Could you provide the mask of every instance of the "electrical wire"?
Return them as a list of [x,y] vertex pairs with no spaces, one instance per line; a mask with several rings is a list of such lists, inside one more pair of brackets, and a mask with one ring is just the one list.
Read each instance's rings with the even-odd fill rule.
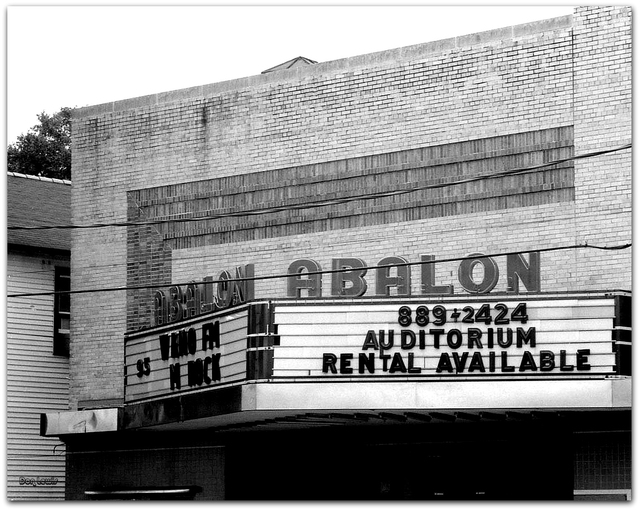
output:
[[[18,226],[8,227],[9,230],[20,230],[65,229],[72,228],[76,229],[121,226],[131,226],[152,225],[170,223],[209,220],[233,216],[255,215],[275,212],[326,206],[360,200],[373,199],[410,193],[423,190],[457,185],[487,179],[497,178],[505,176],[530,172],[569,161],[597,156],[631,148],[632,144],[627,144],[617,148],[602,150],[553,161],[538,165],[517,169],[509,170],[496,174],[473,177],[449,183],[435,184],[410,189],[376,193],[326,201],[310,202],[297,205],[263,209],[246,212],[239,212],[195,218],[135,222],[127,222],[86,225],[60,225]],[[161,288],[173,285],[187,285],[195,282],[164,285],[122,287],[103,289],[89,289],[81,291],[62,291],[61,294],[95,292],[101,292],[155,288]],[[556,248],[552,250],[589,247],[596,249],[624,249],[631,246],[631,244],[614,247],[602,247],[585,244]],[[28,293],[7,295],[7,297],[18,297],[56,295],[56,292],[44,292],[42,293]],[[277,275],[269,277],[258,277],[253,279],[281,278],[289,277],[293,275]],[[321,274],[344,271],[344,270],[328,270],[310,274]],[[461,258],[441,260],[436,262],[443,262],[465,259]],[[430,262],[407,263],[406,265],[422,264]],[[111,264],[110,267],[122,266],[125,264]],[[379,269],[379,266],[358,269]],[[508,254],[496,254],[487,256],[499,256]],[[390,265],[389,267],[400,267],[401,265]]]
[[96,289],[91,289],[11,294],[6,298],[32,297],[39,296],[78,294],[154,289],[178,286],[226,283],[266,280],[315,275],[341,273],[341,272],[375,270],[398,267],[404,267],[468,260],[499,257],[511,255],[537,253],[541,253],[574,249],[593,249],[609,251],[620,251],[631,247],[633,243],[611,246],[601,246],[582,243],[557,247],[539,248],[534,250],[516,251],[501,253],[486,254],[424,261],[387,264],[380,266],[368,266],[353,268],[344,268],[327,270],[311,271],[302,273],[270,275],[212,280],[205,282],[197,282],[193,281],[178,283],[115,287]]
[[[85,267],[86,270],[97,269],[104,270],[110,268],[110,269],[123,268],[127,266],[128,262],[124,262],[120,263],[116,263],[95,265]],[[201,260],[203,255],[182,255],[179,259],[180,263],[195,260]],[[332,247],[336,248],[341,246],[348,247],[352,245],[352,241],[336,241],[332,243]],[[27,274],[37,273],[39,271],[26,271],[14,270],[7,276],[17,276]],[[368,240],[373,243],[387,240],[387,236],[383,235],[380,235],[376,237],[369,237]],[[526,224],[525,220],[520,224]],[[42,272],[48,272],[47,270]]]
[[198,217],[176,219],[133,221],[78,225],[46,225],[24,226],[9,226],[7,230],[38,230],[61,229],[90,229],[110,227],[147,226],[162,224],[177,223],[214,220],[233,217],[252,216],[280,212],[330,206],[361,200],[370,200],[402,195],[419,191],[441,188],[485,180],[526,173],[567,162],[612,153],[631,148],[632,144],[630,143],[616,148],[597,151],[556,160],[546,163],[522,168],[503,171],[498,173],[481,175],[447,183],[439,183],[399,190],[374,193],[328,200],[310,201],[300,204],[290,205],[246,211],[229,212]]
[[[126,261],[121,263],[116,263],[87,266],[84,269],[88,270],[99,269],[103,271],[107,269],[114,269],[127,267],[128,263]],[[202,259],[202,254],[197,255],[181,255],[179,261],[182,263],[189,261]],[[352,241],[337,241],[332,242],[332,248],[347,247],[352,246]],[[387,240],[387,236],[380,235],[376,237],[369,237],[368,241],[372,243],[381,242]],[[523,219],[520,223],[521,226],[531,223],[540,223],[536,217],[527,219]],[[12,276],[17,276],[25,274],[29,274],[32,272],[26,271],[12,270],[14,271],[7,275]]]
[[34,274],[50,273],[54,273],[55,271],[54,267],[52,265],[52,269],[48,270],[30,271],[16,271],[9,273],[8,271],[7,276],[8,277],[16,277],[21,275]]

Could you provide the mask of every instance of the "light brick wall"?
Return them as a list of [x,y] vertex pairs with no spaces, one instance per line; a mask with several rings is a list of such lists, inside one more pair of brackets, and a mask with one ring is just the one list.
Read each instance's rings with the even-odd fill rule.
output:
[[[173,280],[182,282],[201,279],[206,275],[216,276],[222,269],[232,269],[240,264],[255,263],[257,276],[286,274],[289,264],[298,259],[310,258],[318,262],[323,270],[330,270],[332,258],[349,257],[361,258],[368,266],[375,266],[383,257],[400,256],[411,262],[418,262],[423,254],[435,255],[438,260],[463,256],[479,252],[487,254],[531,250],[542,246],[563,245],[573,222],[573,216],[564,204],[551,204],[523,209],[517,213],[489,212],[443,219],[438,218],[407,223],[394,223],[369,227],[365,229],[349,229],[290,236],[281,238],[178,250],[173,251]],[[544,291],[575,290],[575,252],[568,250],[541,255],[541,277]],[[454,292],[465,294],[457,279],[458,262],[436,263],[436,283],[441,284],[454,284]],[[286,297],[287,288],[285,279],[256,281],[256,295],[262,298]],[[501,272],[495,292],[506,292],[505,257],[495,258]],[[414,295],[420,295],[420,267],[413,267],[411,271]],[[323,275],[323,296],[331,297],[331,275]],[[372,270],[366,277],[372,296],[375,286],[375,274]]]
[[[223,215],[215,220],[172,223],[129,229],[127,270],[130,285],[160,285],[167,286],[178,281],[185,282],[192,278],[177,280],[172,267],[173,250],[224,245],[225,249],[248,240],[256,249],[244,249],[242,253],[259,261],[274,239],[318,232],[369,232],[370,227],[382,224],[402,224],[415,231],[420,221],[457,216],[481,215],[492,211],[534,207],[557,202],[571,202],[574,197],[574,171],[572,162],[517,176],[498,177],[503,168],[522,168],[548,161],[563,160],[573,155],[573,130],[570,126],[385,154],[208,180],[145,189],[129,193],[130,219],[162,220],[181,217]],[[152,327],[152,307],[155,289],[128,292],[127,309],[127,330]],[[359,197],[371,193],[396,192],[403,194],[312,208],[292,208],[309,202]],[[477,240],[472,230],[478,226],[478,220],[468,221],[469,236]],[[455,184],[451,182],[483,176],[465,183]],[[518,215],[504,221],[524,222]],[[448,223],[441,222],[439,228],[448,233]],[[216,277],[220,270],[214,266],[212,275]],[[199,281],[203,275],[195,274],[192,279]],[[267,213],[263,210],[276,207],[276,211]],[[455,224],[454,232],[464,227]],[[439,222],[429,221],[437,228]]]
[[[632,101],[632,60],[631,7],[591,7],[577,7],[574,27],[575,51],[575,82],[574,105],[576,154],[580,154],[619,147],[631,143]],[[576,161],[576,239],[580,242],[601,245],[617,245],[631,242],[632,151],[628,149],[617,153]],[[631,288],[631,249],[618,252],[606,252],[591,250],[581,250],[576,261],[578,279],[591,287]]]
[[[587,74],[589,53],[579,46],[591,36],[593,22],[583,19],[584,12],[602,13],[597,37],[615,37],[620,26],[609,32],[609,11],[576,9],[577,15],[263,75],[76,110],[73,125],[73,213],[76,224],[125,221],[137,206],[127,198],[129,192],[165,186],[168,193],[179,194],[179,184],[473,140],[575,124],[576,152],[602,146],[596,129],[590,133],[577,125],[593,115],[607,116],[608,102],[588,104],[588,80],[577,72],[582,61]],[[398,255],[417,262],[419,254],[434,254],[439,258],[563,245],[575,242],[585,227],[592,228],[594,242],[606,230],[601,213],[584,222],[589,206],[578,209],[586,194],[584,170],[576,165],[576,200],[429,219],[266,238],[198,247],[198,237],[184,238],[184,249],[172,249],[172,280],[198,278],[246,263],[255,263],[258,274],[281,274],[296,258],[312,258],[328,269],[332,257],[353,256],[375,265],[383,256]],[[74,296],[72,334],[72,405],[110,403],[123,398],[123,335],[126,329],[126,295],[121,291]],[[138,284],[139,280],[128,259],[127,230],[121,227],[79,231],[74,234],[72,264],[74,290]],[[579,266],[583,257],[574,251],[561,251],[542,257],[543,290],[580,290],[629,285],[630,262],[625,253],[596,280]],[[628,174],[620,176],[620,205],[614,205],[623,222],[629,211]],[[284,296],[285,284],[258,283],[257,296]],[[437,278],[444,283],[454,282],[455,266],[438,266]],[[608,128],[619,132],[615,139],[628,138],[628,127],[612,122]],[[630,96],[629,82],[604,80],[612,88],[621,85]],[[630,56],[630,47],[615,46],[621,61]],[[168,214],[174,218],[187,213],[177,204]],[[630,110],[630,103],[616,107],[624,118]],[[145,246],[151,258],[158,251],[157,243]],[[605,156],[603,171],[609,168],[610,156]],[[605,65],[595,68],[607,74]]]

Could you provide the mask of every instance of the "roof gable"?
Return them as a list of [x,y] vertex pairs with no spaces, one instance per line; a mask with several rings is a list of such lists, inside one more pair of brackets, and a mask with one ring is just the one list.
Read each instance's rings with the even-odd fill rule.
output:
[[291,69],[297,67],[312,65],[317,63],[317,62],[307,58],[300,56],[266,70],[260,74],[264,74],[276,71]]

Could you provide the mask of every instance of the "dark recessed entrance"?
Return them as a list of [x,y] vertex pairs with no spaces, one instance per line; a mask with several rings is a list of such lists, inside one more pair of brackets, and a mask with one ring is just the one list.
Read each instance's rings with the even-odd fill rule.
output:
[[494,429],[474,425],[464,426],[449,426],[449,430],[426,427],[410,431],[383,427],[377,430],[289,433],[285,436],[263,436],[269,443],[254,442],[230,445],[227,450],[226,483],[226,499],[291,500],[559,500],[573,498],[573,456],[568,438],[561,430],[537,429],[531,426]]

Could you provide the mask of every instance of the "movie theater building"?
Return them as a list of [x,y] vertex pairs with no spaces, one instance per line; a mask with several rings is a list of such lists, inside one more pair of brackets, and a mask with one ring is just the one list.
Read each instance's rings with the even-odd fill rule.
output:
[[627,7],[577,7],[573,15],[324,63],[298,58],[256,76],[78,109],[73,118],[73,223],[104,226],[72,231],[71,410],[42,415],[42,435],[59,436],[67,446],[67,499],[619,499],[631,498],[631,10]]

